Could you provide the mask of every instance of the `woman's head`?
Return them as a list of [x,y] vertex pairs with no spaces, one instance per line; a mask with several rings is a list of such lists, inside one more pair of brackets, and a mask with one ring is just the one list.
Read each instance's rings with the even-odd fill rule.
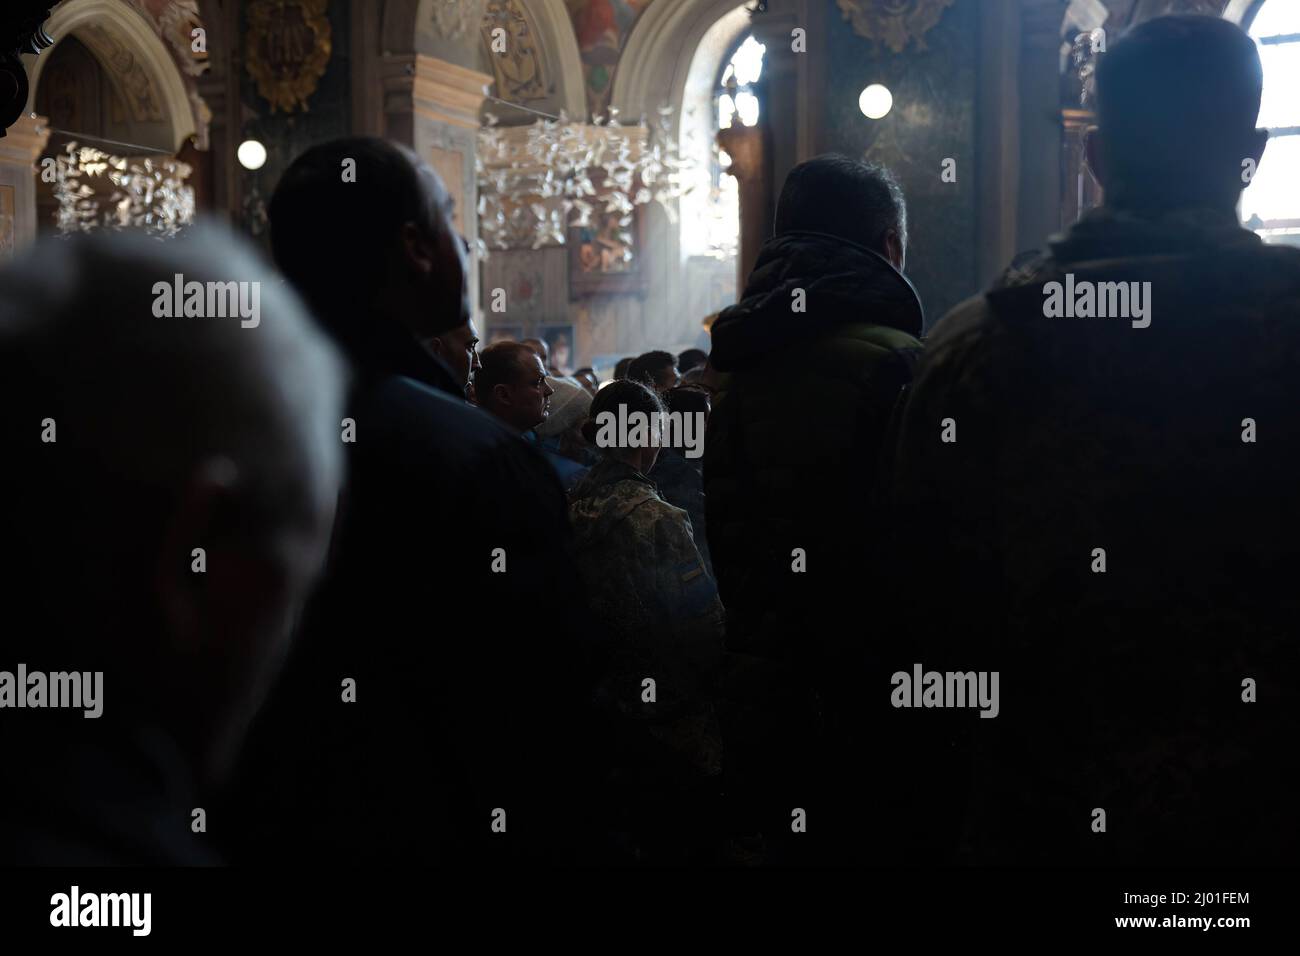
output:
[[583,426],[583,437],[603,455],[621,460],[645,473],[652,468],[657,457],[661,438],[661,415],[666,411],[660,397],[647,386],[629,379],[615,380],[602,388],[592,401],[588,419]]

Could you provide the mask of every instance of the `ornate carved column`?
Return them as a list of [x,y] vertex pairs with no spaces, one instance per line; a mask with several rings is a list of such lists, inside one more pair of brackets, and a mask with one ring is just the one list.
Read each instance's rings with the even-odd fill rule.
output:
[[36,236],[36,176],[34,164],[45,148],[49,136],[48,119],[26,114],[9,127],[4,138],[0,140],[0,260],[8,258],[16,250],[34,240]]

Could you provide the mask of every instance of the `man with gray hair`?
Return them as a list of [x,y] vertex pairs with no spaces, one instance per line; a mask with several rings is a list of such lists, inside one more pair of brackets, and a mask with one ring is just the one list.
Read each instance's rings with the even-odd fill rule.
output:
[[[5,862],[54,865],[185,864],[214,859],[201,814],[204,788],[227,775],[247,727],[284,659],[297,615],[323,563],[343,473],[338,431],[345,383],[342,362],[295,297],[248,249],[223,233],[202,226],[166,244],[135,234],[43,241],[0,273],[0,427],[9,456],[0,481],[0,532],[6,542],[0,568],[9,618],[0,641],[0,671],[25,665],[24,709],[5,710],[0,735],[6,758],[24,769],[22,783],[0,791],[0,844],[10,849]],[[42,708],[42,673],[70,671],[99,679],[98,719]],[[256,322],[207,312],[205,290],[232,282],[258,313]],[[161,284],[186,291],[188,305],[179,312],[157,308]]]

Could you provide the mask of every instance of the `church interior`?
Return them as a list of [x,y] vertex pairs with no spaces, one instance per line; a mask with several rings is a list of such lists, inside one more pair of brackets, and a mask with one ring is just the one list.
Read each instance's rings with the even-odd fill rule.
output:
[[[1103,868],[1141,903],[1170,888],[1124,876],[1147,865],[1294,866],[1300,831],[1290,800],[1295,766],[1300,432],[1300,0],[5,0],[0,7],[0,445],[0,750],[27,782],[0,788],[0,864],[77,867],[246,865],[239,878],[273,882],[276,866],[879,867],[906,861],[991,869],[969,905],[1023,913],[1003,887],[1108,920],[1120,898],[1066,897],[1081,875],[1035,880],[1047,867]],[[95,897],[40,877],[62,896],[52,926],[106,925]],[[192,912],[202,906],[155,870],[128,884]],[[1211,917],[1240,916],[1219,893]]]
[[[215,0],[63,0],[43,23],[45,49],[8,58],[8,71],[27,101],[13,101],[0,161],[0,249],[14,250],[42,233],[77,227],[67,197],[93,149],[167,179],[172,218],[212,213],[256,238],[265,231],[265,204],[287,162],[312,144],[347,133],[376,135],[406,144],[432,165],[455,192],[455,222],[472,245],[482,339],[537,337],[550,343],[562,372],[588,366],[605,378],[623,355],[707,346],[706,320],[734,301],[770,228],[776,193],[793,165],[823,153],[842,153],[888,164],[912,201],[911,274],[931,323],[994,277],[1020,251],[1032,249],[1099,200],[1082,160],[1082,137],[1092,118],[1081,88],[1093,58],[1091,36],[1170,12],[1210,12],[1283,40],[1299,30],[1287,0],[1264,4],[1250,0],[888,0],[766,0],[738,5],[720,0],[318,0],[258,3]],[[1300,204],[1276,158],[1246,194],[1241,217],[1273,241],[1297,243]],[[1291,156],[1300,107],[1282,98],[1299,69],[1294,39],[1264,47],[1277,98],[1269,103],[1274,152]],[[34,20],[42,4],[8,4],[11,36],[30,8]],[[32,174],[54,159],[57,181]]]

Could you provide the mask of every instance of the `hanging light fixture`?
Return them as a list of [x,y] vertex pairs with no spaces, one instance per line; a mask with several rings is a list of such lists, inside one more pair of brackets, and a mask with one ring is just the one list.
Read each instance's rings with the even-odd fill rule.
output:
[[651,124],[622,125],[615,109],[587,124],[571,122],[563,111],[558,117],[543,117],[526,127],[502,127],[491,113],[480,132],[476,169],[479,187],[480,251],[565,244],[568,228],[594,225],[593,216],[618,215],[619,239],[630,246],[634,207],[658,201],[672,217],[671,202],[690,190],[687,173],[694,163],[683,158],[672,128],[672,107],[661,107]]
[[141,228],[163,237],[171,236],[194,221],[195,199],[193,189],[184,183],[192,171],[189,165],[169,157],[125,157],[113,155],[72,141],[67,144],[63,153],[56,158],[56,175],[53,192],[59,206],[56,223],[61,232],[91,231],[100,228]]

